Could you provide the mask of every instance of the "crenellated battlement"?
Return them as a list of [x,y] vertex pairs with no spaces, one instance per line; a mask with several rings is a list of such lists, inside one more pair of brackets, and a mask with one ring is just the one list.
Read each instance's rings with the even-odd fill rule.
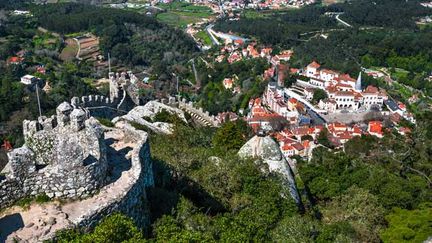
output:
[[79,97],[72,97],[70,104],[74,109],[79,108],[84,109],[86,113],[90,116],[110,118],[111,119],[116,116],[125,114],[135,106],[140,104],[140,99],[138,91],[139,89],[137,85],[138,78],[130,71],[128,72],[117,73],[109,72],[109,86],[110,90],[109,97],[98,95],[90,95]]
[[204,111],[202,107],[196,107],[192,101],[188,102],[185,98],[175,97],[170,97],[167,99],[161,99],[160,102],[167,105],[181,109],[194,116],[195,115],[197,119],[201,120],[205,125],[214,126],[216,127],[220,125],[217,119],[207,111]]
[[25,142],[23,147],[12,150],[8,155],[8,163],[5,171],[6,179],[0,182],[0,208],[6,206],[23,197],[45,193],[50,197],[65,198],[81,198],[92,194],[105,184],[108,165],[103,130],[101,126],[97,120],[89,116],[83,108],[74,108],[69,102],[64,102],[56,108],[56,115],[49,117],[42,116],[33,121],[26,120],[22,123]]
[[72,106],[69,102],[64,102],[58,106],[56,110],[56,115],[52,115],[51,117],[42,116],[35,120],[32,121],[28,120],[23,120],[23,131],[24,137],[27,143],[27,139],[38,132],[44,131],[49,132],[57,128],[61,127],[63,128],[69,126],[71,130],[77,132],[85,127],[85,122],[89,117],[85,110],[77,106]]
[[118,100],[112,100],[108,97],[99,95],[89,95],[87,96],[78,97],[74,97],[71,99],[71,103],[72,107],[77,108],[83,108],[100,107],[104,106],[114,108],[118,105]]

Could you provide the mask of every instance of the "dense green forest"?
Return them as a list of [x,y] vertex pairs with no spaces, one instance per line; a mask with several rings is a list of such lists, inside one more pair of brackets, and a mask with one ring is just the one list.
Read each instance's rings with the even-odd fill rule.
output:
[[[197,99],[202,107],[209,111],[211,113],[216,115],[220,112],[229,111],[237,111],[241,108],[247,108],[248,103],[251,98],[255,98],[261,95],[265,89],[266,83],[262,81],[261,75],[269,66],[268,62],[263,59],[253,59],[251,60],[246,60],[230,64],[225,60],[221,63],[215,63],[213,68],[209,68],[203,63],[199,63],[197,68],[200,74],[200,79],[203,87]],[[233,78],[236,80],[234,85],[240,87],[241,93],[234,94],[232,90],[228,90],[223,87],[222,82],[226,78]]]
[[283,13],[267,14],[260,18],[254,18],[242,17],[237,21],[231,21],[222,19],[216,23],[215,28],[226,32],[231,31],[243,34],[252,37],[256,37],[260,43],[280,46],[289,47],[303,41],[301,34],[328,28],[338,28],[336,20],[323,15],[326,11],[326,9],[318,6],[310,6],[297,10],[293,10]]
[[[34,119],[38,114],[37,105],[34,88],[30,89],[19,83],[19,78],[26,74],[35,74],[35,66],[42,65],[48,70],[46,74],[36,74],[45,81],[41,86],[48,82],[51,89],[49,95],[41,91],[41,105],[43,113],[49,115],[58,104],[73,97],[91,94],[101,94],[106,95],[106,90],[97,90],[90,85],[89,80],[107,75],[95,70],[90,62],[74,60],[64,62],[58,57],[65,46],[63,35],[92,32],[101,38],[100,46],[105,54],[110,53],[113,60],[123,66],[136,67],[146,67],[161,80],[157,87],[163,92],[170,92],[171,73],[186,69],[183,65],[197,51],[194,42],[182,32],[160,23],[155,19],[135,12],[71,3],[39,5],[27,5],[22,1],[18,1],[13,4],[1,5],[1,7],[29,9],[33,16],[22,17],[9,15],[1,20],[0,31],[0,121],[5,129],[1,136],[5,136],[17,145],[21,143],[21,120],[26,119]],[[36,28],[40,26],[60,34],[53,47],[39,46],[36,38],[43,38],[44,34]],[[7,65],[6,60],[21,50],[26,50],[24,62],[19,65]]]
[[424,1],[412,0],[408,1],[404,0],[382,0],[378,1],[366,0],[356,0],[343,3],[339,3],[331,5],[326,8],[326,11],[333,12],[342,12],[344,13],[341,18],[351,24],[358,26],[373,26],[378,27],[401,28],[417,28],[414,20],[432,14],[432,10],[418,4]]
[[101,47],[105,54],[110,52],[111,56],[126,64],[133,65],[152,65],[156,73],[164,72],[168,67],[188,59],[197,50],[195,44],[191,38],[186,36],[182,31],[171,28],[166,25],[159,23],[156,19],[131,11],[107,8],[102,8],[89,5],[72,4],[56,4],[40,6],[31,9],[38,18],[38,23],[43,27],[53,31],[65,34],[87,31],[94,32],[97,36],[101,37]]
[[[61,232],[58,241],[93,242],[145,241],[164,242],[194,241],[217,242],[273,241],[280,242],[386,242],[404,241],[421,242],[432,234],[432,227],[430,223],[432,194],[430,177],[432,173],[430,146],[432,142],[430,130],[432,112],[428,112],[421,117],[412,137],[404,138],[397,134],[387,133],[382,140],[368,136],[356,138],[348,143],[345,150],[337,153],[318,148],[310,162],[298,160],[297,182],[305,209],[300,211],[290,197],[284,197],[284,190],[277,175],[266,172],[265,165],[259,162],[240,159],[236,154],[239,148],[251,135],[243,122],[227,123],[218,129],[202,128],[177,122],[175,133],[170,136],[151,134],[150,138],[156,185],[149,193],[152,226],[150,231],[139,232],[129,219],[116,215],[109,217],[90,234],[83,234],[78,230]],[[119,238],[118,232],[131,232]]]
[[[400,82],[425,91],[430,95],[432,94],[432,85],[428,82],[422,82],[432,71],[432,31],[430,27],[420,28],[416,26],[415,22],[420,16],[432,15],[432,10],[421,6],[418,1],[380,1],[360,0],[323,7],[319,6],[311,6],[296,10],[291,10],[284,13],[264,15],[260,18],[252,18],[244,17],[237,21],[228,21],[222,20],[217,23],[216,28],[226,32],[231,31],[257,38],[260,42],[275,48],[294,49],[295,53],[294,60],[290,63],[297,67],[303,67],[313,60],[317,60],[326,67],[347,72],[355,76],[359,72],[361,67],[377,67],[400,68],[405,70],[410,74],[401,78]],[[324,16],[324,12],[345,12],[340,17],[355,26],[351,28],[338,25],[334,17]],[[325,39],[320,34],[326,35]]]

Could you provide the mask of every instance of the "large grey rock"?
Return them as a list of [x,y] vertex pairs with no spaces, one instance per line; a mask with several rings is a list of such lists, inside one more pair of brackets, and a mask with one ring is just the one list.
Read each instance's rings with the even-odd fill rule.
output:
[[143,118],[146,117],[152,119],[160,112],[164,110],[168,112],[177,116],[184,121],[187,122],[183,110],[169,106],[156,101],[149,101],[146,105],[142,106],[138,106],[133,109],[127,114],[123,116],[114,118],[112,122],[116,123],[119,121],[124,120],[138,123],[139,124],[145,126],[151,130],[156,133],[163,134],[172,134],[174,125],[169,123],[163,122],[151,122]]
[[148,117],[152,119],[159,113],[164,110],[165,110],[171,114],[173,114],[177,116],[185,122],[187,122],[187,121],[184,115],[184,112],[180,109],[169,106],[156,101],[150,101],[143,106],[138,106],[133,109],[128,113],[130,114],[134,114],[139,115],[142,117]]
[[301,201],[296,185],[293,172],[291,168],[281,152],[278,143],[268,136],[264,137],[258,136],[254,136],[245,144],[241,147],[238,153],[240,157],[245,158],[253,158],[262,159],[264,163],[268,165],[270,172],[278,173],[283,177],[284,183],[288,188],[291,196],[295,201],[299,205],[301,205]]

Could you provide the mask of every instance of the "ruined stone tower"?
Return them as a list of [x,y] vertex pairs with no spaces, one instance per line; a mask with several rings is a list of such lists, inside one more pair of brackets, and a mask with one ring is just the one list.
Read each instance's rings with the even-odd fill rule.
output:
[[91,195],[106,183],[108,165],[106,155],[103,130],[98,121],[93,118],[89,118],[83,109],[73,108],[69,103],[65,102],[57,107],[55,116],[49,118],[41,117],[36,121],[24,120],[23,125],[25,143],[23,147],[11,151],[8,155],[9,161],[4,171],[6,176],[0,183],[0,207],[6,206],[23,197],[41,194],[45,194],[50,197],[75,199]]

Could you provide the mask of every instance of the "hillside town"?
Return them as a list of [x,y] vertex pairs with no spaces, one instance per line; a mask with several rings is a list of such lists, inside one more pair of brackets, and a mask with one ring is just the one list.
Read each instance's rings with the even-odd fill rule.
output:
[[[382,138],[385,131],[389,131],[394,128],[401,135],[409,134],[411,129],[405,126],[398,125],[402,119],[412,123],[416,122],[411,113],[407,111],[406,105],[389,97],[386,91],[372,85],[364,87],[362,83],[362,71],[356,79],[347,74],[324,68],[316,61],[312,61],[309,65],[300,69],[289,67],[289,61],[294,54],[292,50],[285,50],[276,55],[272,54],[272,48],[266,47],[258,48],[256,43],[245,44],[242,40],[227,40],[214,61],[219,62],[226,60],[231,63],[249,59],[262,58],[266,60],[272,66],[263,73],[263,79],[270,81],[262,97],[250,100],[246,120],[255,133],[271,133],[279,143],[281,151],[287,158],[296,155],[307,158],[311,156],[313,148],[322,145],[317,142],[319,134],[325,131],[332,147],[342,148],[345,143],[356,136],[369,135]],[[238,77],[234,76],[225,78],[222,82],[224,87],[235,93],[239,93]],[[325,118],[333,114],[346,117],[353,116],[360,116],[365,118],[348,124],[337,120],[327,122]],[[290,87],[286,87],[284,81],[287,72],[298,77],[295,83]],[[324,91],[326,98],[321,99],[317,102],[313,100],[314,92]],[[369,113],[379,114],[379,120],[374,120],[367,117]]]
[[379,0],[346,1],[332,0],[90,0],[69,1],[56,0],[0,0],[0,243],[33,242],[363,242],[380,243],[405,242],[432,242],[432,168],[432,61],[432,5],[431,1]]

